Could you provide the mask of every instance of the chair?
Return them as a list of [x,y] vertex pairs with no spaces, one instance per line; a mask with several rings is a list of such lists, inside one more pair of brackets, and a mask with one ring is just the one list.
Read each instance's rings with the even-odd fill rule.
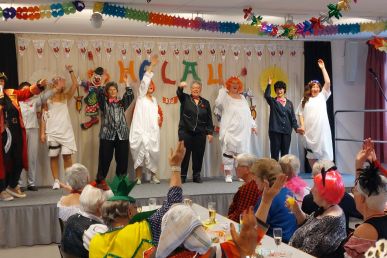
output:
[[[62,238],[64,230],[64,221],[60,218],[58,218],[59,223],[61,231],[61,238]],[[59,243],[58,246],[59,251],[61,256],[61,258],[64,258],[63,251],[62,253],[61,247],[61,243]]]

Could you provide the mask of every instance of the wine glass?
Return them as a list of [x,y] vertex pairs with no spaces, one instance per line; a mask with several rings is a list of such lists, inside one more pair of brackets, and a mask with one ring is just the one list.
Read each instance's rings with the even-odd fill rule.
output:
[[277,246],[277,254],[279,257],[279,247],[282,241],[282,228],[273,228],[273,236],[275,243]]

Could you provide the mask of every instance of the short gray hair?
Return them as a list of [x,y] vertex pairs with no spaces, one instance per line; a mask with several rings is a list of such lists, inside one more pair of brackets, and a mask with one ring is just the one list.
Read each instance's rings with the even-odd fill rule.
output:
[[288,179],[295,176],[299,173],[300,166],[300,162],[298,158],[294,155],[292,154],[288,154],[284,156],[282,156],[279,160],[279,164],[280,164],[284,174],[288,175]]
[[256,162],[258,158],[255,155],[246,153],[240,153],[242,154],[238,154],[235,159],[238,165],[240,165],[248,167],[250,169],[255,162]]
[[84,188],[80,196],[80,206],[81,210],[92,214],[97,214],[97,213],[100,209],[102,205],[105,201],[106,200],[106,196],[103,190],[92,186],[92,185],[87,184]]
[[326,170],[327,170],[332,167],[335,166],[334,162],[330,160],[318,160],[313,164],[312,173],[312,177],[316,176],[317,174],[321,173],[321,169],[324,168]]
[[128,212],[130,205],[135,205],[127,201],[120,200],[118,201],[107,201],[103,203],[102,208],[101,216],[105,224],[111,229],[113,225],[117,218],[122,217],[128,217]]
[[198,84],[201,88],[202,86],[202,82],[198,80],[194,80],[191,84],[191,86],[190,86],[191,88],[194,84]]
[[79,163],[74,163],[73,165],[66,169],[66,181],[68,185],[70,185],[73,190],[81,190],[88,184],[89,180],[89,172],[87,168],[83,165]]

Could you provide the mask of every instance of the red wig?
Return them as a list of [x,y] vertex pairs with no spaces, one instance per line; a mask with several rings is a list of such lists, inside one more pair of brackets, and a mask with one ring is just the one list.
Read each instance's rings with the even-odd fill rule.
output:
[[227,91],[228,89],[229,91],[233,83],[234,84],[238,84],[238,93],[242,93],[243,91],[243,84],[241,80],[237,77],[235,76],[230,77],[228,80],[227,80],[225,84],[226,84]]
[[322,198],[327,202],[331,204],[338,204],[344,196],[345,188],[340,173],[336,170],[330,168],[327,172],[323,171],[314,177],[314,184],[317,191]]

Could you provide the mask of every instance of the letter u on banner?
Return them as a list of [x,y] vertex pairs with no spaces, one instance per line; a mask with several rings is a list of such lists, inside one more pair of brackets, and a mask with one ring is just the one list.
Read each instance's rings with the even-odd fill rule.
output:
[[218,78],[214,78],[214,73],[212,64],[208,64],[209,77],[207,83],[207,85],[219,84],[222,80],[223,81],[222,63],[218,63]]

